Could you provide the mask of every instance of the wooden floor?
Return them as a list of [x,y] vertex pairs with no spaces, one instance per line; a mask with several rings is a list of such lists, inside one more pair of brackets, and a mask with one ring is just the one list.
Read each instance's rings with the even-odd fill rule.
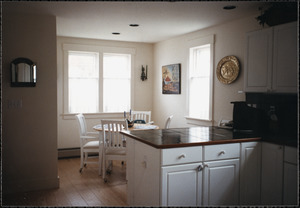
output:
[[79,173],[80,159],[78,158],[73,158],[69,159],[62,159],[58,160],[58,174],[60,178],[60,188],[58,189],[22,193],[6,195],[2,195],[2,205],[7,206],[85,206],[127,206],[127,197],[126,168],[126,164],[122,166],[121,162],[115,161],[113,165],[113,171],[108,177],[108,182],[104,184],[102,177],[98,175],[98,166],[95,164],[88,164],[81,174]]

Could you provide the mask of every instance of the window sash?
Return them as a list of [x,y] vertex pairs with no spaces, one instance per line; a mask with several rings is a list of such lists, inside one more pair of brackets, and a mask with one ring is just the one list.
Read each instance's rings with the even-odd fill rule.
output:
[[131,107],[131,54],[107,54],[107,53],[103,55],[103,112],[119,112],[128,111]]
[[190,48],[190,56],[189,79],[189,96],[188,113],[189,117],[204,120],[211,120],[212,110],[212,83],[211,48],[211,44],[205,44],[200,46]]
[[94,113],[99,111],[99,63],[99,54],[92,52],[69,51],[68,54],[68,113]]

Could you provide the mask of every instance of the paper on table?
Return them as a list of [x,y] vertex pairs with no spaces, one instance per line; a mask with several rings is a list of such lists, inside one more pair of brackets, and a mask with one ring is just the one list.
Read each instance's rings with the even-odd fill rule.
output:
[[136,129],[155,129],[158,127],[154,125],[137,125],[133,127]]

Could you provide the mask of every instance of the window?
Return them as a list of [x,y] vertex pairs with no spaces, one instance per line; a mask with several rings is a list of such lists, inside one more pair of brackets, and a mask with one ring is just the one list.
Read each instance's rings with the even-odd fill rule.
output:
[[189,77],[188,75],[189,90],[188,113],[190,118],[198,119],[203,120],[212,120],[212,68],[213,70],[212,63],[212,44],[202,44],[197,46],[189,48]]
[[69,51],[68,56],[68,86],[69,104],[68,108],[70,113],[78,113],[82,112],[87,113],[91,113],[98,112],[99,106],[99,53]]
[[103,112],[121,112],[125,110],[129,110],[130,108],[131,95],[130,91],[131,81],[131,56],[127,54],[104,54],[103,57]]
[[[119,112],[128,111],[131,107],[132,95],[131,90],[132,56],[135,51],[132,49],[126,48],[91,46],[65,44],[63,45],[64,53],[64,67],[65,71],[64,82],[64,113],[90,113],[113,112]],[[102,52],[104,51],[109,51],[106,53]]]

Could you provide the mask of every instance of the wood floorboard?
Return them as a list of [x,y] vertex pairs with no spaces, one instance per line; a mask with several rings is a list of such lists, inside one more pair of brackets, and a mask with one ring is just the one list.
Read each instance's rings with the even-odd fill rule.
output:
[[109,182],[104,183],[102,176],[98,175],[98,164],[89,164],[83,169],[82,173],[79,172],[80,162],[80,158],[69,158],[67,159],[62,159],[58,160],[58,172],[60,179],[60,187],[56,189],[37,191],[22,193],[6,194],[2,195],[2,206],[51,206],[55,207],[72,206],[127,206],[127,194],[126,171],[126,164],[122,166],[120,161],[114,161],[111,175],[107,176]]

